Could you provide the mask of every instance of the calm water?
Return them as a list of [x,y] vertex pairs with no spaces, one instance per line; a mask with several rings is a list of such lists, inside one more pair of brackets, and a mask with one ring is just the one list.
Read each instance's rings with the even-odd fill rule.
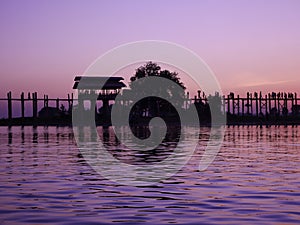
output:
[[[10,128],[0,126],[0,224],[44,224],[48,223],[71,224],[249,224],[300,224],[300,127],[273,127],[269,128],[249,127],[231,127],[227,129],[223,146],[215,160],[205,172],[196,171],[204,147],[199,147],[187,165],[173,177],[150,187],[136,187],[119,185],[102,177],[91,168],[80,155],[73,137],[72,128],[40,127]],[[200,137],[199,143],[205,143],[209,134],[209,129],[204,128]],[[105,133],[106,141],[111,142],[110,133]]]

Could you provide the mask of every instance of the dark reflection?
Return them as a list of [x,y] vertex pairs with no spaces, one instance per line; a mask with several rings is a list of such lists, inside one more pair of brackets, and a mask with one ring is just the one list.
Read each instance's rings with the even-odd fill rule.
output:
[[25,137],[24,126],[21,126],[21,143],[24,144],[25,142]]
[[68,136],[69,141],[70,141],[74,139],[74,135],[71,131],[70,133],[69,131]]
[[44,143],[49,143],[49,133],[48,126],[44,126]]
[[11,127],[8,127],[8,143],[9,145],[12,144],[12,132]]
[[[8,127],[4,137],[7,139],[7,144],[13,144],[16,140],[16,143],[24,144],[28,142],[38,144],[42,139],[44,143],[49,143],[49,142],[51,138],[52,142],[56,140],[56,143],[60,143],[63,141],[68,140],[70,144],[71,142],[72,144],[75,140],[74,139],[74,135],[72,129],[68,128],[68,132],[67,132],[59,127],[58,126],[54,132],[53,131],[49,126],[38,127],[36,126],[31,127],[31,132],[28,127],[22,126],[18,127]],[[94,135],[95,138],[98,135]],[[84,131],[81,132],[84,133]]]
[[[141,139],[147,139],[150,135],[149,124],[151,120],[156,117],[163,119],[167,127],[167,133],[166,137],[169,141],[172,138],[179,136],[180,138],[180,132],[181,122],[180,117],[177,111],[173,105],[169,102],[161,98],[157,97],[147,97],[137,102],[132,108],[130,112],[129,119],[129,123],[132,133],[137,137]],[[178,134],[174,135],[174,132],[179,132]],[[179,128],[174,130],[173,127]],[[169,134],[172,137],[168,137]]]
[[[167,132],[165,137],[160,145],[155,148],[151,150],[135,149],[131,149],[120,142],[117,137],[114,131],[111,127],[107,128],[100,129],[98,130],[100,139],[101,139],[105,148],[117,159],[125,163],[135,165],[139,164],[139,165],[143,164],[156,163],[161,161],[165,159],[171,155],[176,147],[178,142],[180,138],[180,127],[174,126],[167,130]],[[133,131],[138,137],[142,138],[149,137],[149,128],[146,126],[135,126],[130,128],[124,128],[124,133]]]
[[111,127],[98,127],[98,129],[97,130],[99,139],[102,141],[103,145],[106,149],[110,149],[111,147],[116,148],[119,146],[121,146],[121,144],[116,135],[113,128]]
[[38,134],[37,127],[33,127],[32,130],[33,135],[32,142],[33,143],[38,143]]
[[[128,133],[129,137],[133,135],[138,139],[143,140],[148,139],[151,135],[151,140],[158,140],[162,138],[154,135],[161,135],[159,131],[166,125],[166,133],[161,142],[157,147],[151,150],[137,149],[133,150],[129,147],[123,145],[119,141],[116,135],[112,129],[103,128],[99,135],[102,139],[105,147],[109,149],[112,155],[116,158],[126,163],[133,164],[156,163],[165,159],[171,155],[176,147],[181,136],[181,121],[178,113],[174,106],[162,98],[150,96],[152,97],[147,97],[140,100],[134,104],[130,111],[129,118],[129,125],[128,129],[124,130],[123,134],[125,137]],[[152,126],[153,132],[150,131],[150,121],[155,118],[158,117],[165,122],[162,124]],[[120,108],[118,116],[122,119],[122,108]],[[142,146],[141,148],[146,148],[146,146]],[[118,129],[122,129],[122,127],[118,127]],[[128,137],[130,141],[132,139]],[[156,131],[155,129],[160,129]]]
[[84,130],[84,126],[77,126],[76,128],[78,131],[78,140],[81,144],[82,143],[86,140],[85,139],[84,133],[85,135]]
[[60,127],[56,126],[56,143],[59,143],[60,139],[60,135],[59,128]]
[[[106,145],[111,145],[112,143],[111,144],[110,139],[109,128],[107,127],[103,127],[102,131],[103,131],[102,135],[103,139],[103,143]],[[118,137],[114,138],[117,139],[117,138]],[[114,144],[116,144],[115,142]]]
[[99,140],[97,139],[98,135],[96,131],[95,133],[94,131],[95,128],[93,127],[89,127],[90,141],[92,142],[96,142]]
[[282,142],[286,143],[295,142],[298,135],[298,127],[294,126],[289,126],[287,127],[283,125],[281,126],[261,126],[263,127],[257,126],[231,126],[227,128],[226,133],[224,137],[224,143],[229,142],[231,146],[236,147],[249,147],[249,148],[253,147],[250,143],[272,143],[275,145]]

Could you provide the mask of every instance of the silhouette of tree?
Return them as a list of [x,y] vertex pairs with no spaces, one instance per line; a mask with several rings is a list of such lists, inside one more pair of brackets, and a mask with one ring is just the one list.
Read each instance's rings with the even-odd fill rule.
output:
[[[131,82],[135,81],[138,79],[150,76],[156,76],[166,78],[176,83],[185,90],[186,88],[182,82],[181,82],[177,72],[171,72],[168,70],[161,70],[161,67],[156,63],[152,63],[154,62],[150,61],[145,64],[146,65],[140,66],[137,70],[136,68],[136,73],[130,79]],[[131,88],[133,87],[130,84]]]
[[[185,95],[184,90],[186,89],[185,85],[181,81],[177,72],[172,72],[168,70],[162,70],[160,66],[156,63],[149,61],[144,65],[137,68],[135,73],[130,79],[130,87],[133,93],[140,94],[135,92],[136,87],[148,81],[140,78],[154,77],[154,76],[168,79],[172,81],[169,85],[162,87],[151,87],[153,90],[153,96],[159,96],[160,94],[163,96],[167,96],[167,99],[163,99],[155,97],[148,97],[139,101],[135,106],[132,111],[133,114],[138,116],[134,116],[134,120],[138,119],[137,117],[152,117],[156,116],[165,117],[172,117],[174,114],[176,118],[178,114],[177,115],[175,108],[167,101],[172,99],[172,102],[181,107],[183,104]],[[181,91],[178,91],[177,85],[181,86]]]

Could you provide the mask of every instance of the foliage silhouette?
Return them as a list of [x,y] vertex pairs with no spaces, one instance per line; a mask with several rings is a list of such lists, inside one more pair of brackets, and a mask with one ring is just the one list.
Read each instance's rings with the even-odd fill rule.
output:
[[[135,106],[132,111],[131,121],[135,121],[137,122],[141,120],[141,118],[150,117],[152,118],[157,116],[162,117],[176,117],[176,120],[178,120],[178,116],[177,112],[174,112],[175,108],[171,106],[168,100],[173,100],[177,106],[183,107],[182,106],[184,102],[185,92],[186,87],[180,79],[177,72],[172,72],[168,70],[162,70],[160,66],[156,63],[150,61],[136,69],[135,73],[130,79],[131,83],[130,84],[131,92],[137,95],[142,94],[135,91],[140,85],[145,85],[145,82],[147,82],[147,79],[142,79],[140,78],[155,77],[165,78],[172,81],[168,86],[160,87],[149,87],[153,89],[152,90],[153,96],[158,96],[163,93],[163,96],[167,96],[167,99],[164,100],[159,98],[153,97],[148,97],[140,100]],[[179,85],[181,90],[182,91],[178,92],[178,87],[175,92],[175,87]]]

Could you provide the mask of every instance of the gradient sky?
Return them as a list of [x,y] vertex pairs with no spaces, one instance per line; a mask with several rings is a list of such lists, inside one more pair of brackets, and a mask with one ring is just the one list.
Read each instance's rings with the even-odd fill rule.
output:
[[274,90],[293,91],[299,92],[300,80],[300,0],[288,1],[265,0],[257,1],[233,0],[205,1],[197,0],[193,1],[157,0],[118,1],[110,0],[105,1],[51,0],[0,0],[0,64],[1,68],[0,97],[4,97],[7,91],[12,90],[14,96],[19,96],[21,91],[38,91],[40,95],[47,94],[51,97],[63,97],[72,91],[73,78],[77,74],[82,74],[89,65],[98,57],[112,48],[124,43],[148,39],[162,40],[178,43],[196,52],[210,67],[215,73],[220,83],[224,93],[234,91],[243,94],[247,91],[263,90],[265,92]]

